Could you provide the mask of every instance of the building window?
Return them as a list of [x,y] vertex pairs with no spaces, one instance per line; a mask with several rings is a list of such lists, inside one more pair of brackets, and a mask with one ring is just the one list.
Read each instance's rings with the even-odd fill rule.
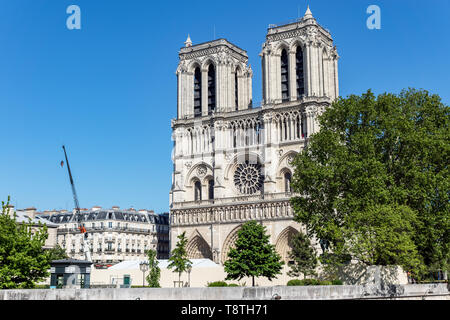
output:
[[208,70],[208,114],[209,114],[215,110],[216,104],[216,88],[215,69],[213,64],[210,64]]
[[288,56],[287,51],[283,48],[281,55],[281,87],[282,101],[288,101],[289,99],[289,69]]
[[201,185],[200,181],[196,181],[194,185],[194,191],[195,201],[200,201],[202,200],[201,189]]
[[235,110],[237,111],[239,107],[239,101],[238,96],[239,98],[238,93],[239,95],[238,88],[238,69],[236,69],[235,76]]
[[208,181],[208,199],[210,199],[210,200],[214,199],[214,180],[212,179]]
[[111,230],[112,226],[112,222],[108,222],[108,228],[110,228]]
[[303,58],[303,54],[302,50],[300,46],[297,46],[296,57],[296,79],[297,95],[297,99],[300,99],[301,96],[304,95],[304,79]]
[[196,117],[201,116],[202,111],[201,108],[202,110],[201,102],[202,104],[201,97],[201,72],[199,67],[197,67],[194,72],[194,116]]
[[301,124],[302,134],[302,138],[307,138],[307,132],[308,128],[307,127],[307,123],[305,115],[302,115],[301,118]]
[[291,192],[291,183],[292,177],[290,172],[285,172],[284,176],[285,186],[285,192]]

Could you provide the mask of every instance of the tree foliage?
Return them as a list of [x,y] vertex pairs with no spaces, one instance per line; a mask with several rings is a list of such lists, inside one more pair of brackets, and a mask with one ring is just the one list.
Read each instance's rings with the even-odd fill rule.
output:
[[309,235],[313,235],[329,245],[328,253],[333,252],[335,261],[344,261],[343,257],[347,255],[361,263],[383,265],[398,264],[419,276],[423,267],[448,270],[450,238],[449,211],[449,149],[449,108],[441,102],[440,97],[423,90],[404,90],[398,95],[386,93],[375,97],[370,90],[360,96],[352,95],[347,98],[340,98],[319,117],[320,131],[312,136],[303,152],[297,156],[294,163],[296,168],[292,184],[293,190],[301,195],[291,200],[298,222],[305,224]]
[[255,221],[250,221],[243,224],[238,233],[238,237],[235,243],[235,246],[231,248],[228,254],[228,259],[224,264],[224,269],[227,274],[226,280],[239,280],[245,277],[252,277],[252,286],[256,285],[254,281],[255,277],[266,277],[271,280],[281,273],[283,263],[280,256],[277,253],[274,246],[270,244],[269,237],[266,233],[266,228]]
[[149,264],[149,273],[147,276],[147,281],[150,287],[159,288],[160,288],[160,284],[159,282],[161,274],[161,271],[159,266],[158,265],[159,263],[157,259],[157,254],[156,250],[148,250],[147,253]]
[[53,248],[49,249],[48,248],[49,259],[50,261],[57,260],[68,259],[69,257],[64,249],[58,244]]
[[184,232],[178,236],[178,241],[174,250],[173,249],[169,260],[169,264],[167,268],[172,269],[179,274],[179,281],[181,277],[181,273],[185,272],[191,267],[192,263],[187,257],[186,247],[187,243],[187,239],[185,233],[187,232]]
[[30,221],[17,223],[15,211],[11,217],[8,207],[9,203],[9,197],[6,205],[2,200],[2,211],[0,215],[0,289],[29,288],[35,287],[36,282],[42,281],[49,275],[48,270],[50,266],[49,262],[51,257],[49,252],[44,250],[43,247],[48,236],[47,229],[45,225],[34,226]]
[[288,273],[289,276],[297,277],[302,273],[304,277],[316,275],[315,270],[317,268],[318,262],[315,249],[313,248],[309,239],[304,233],[300,232],[293,237],[292,242],[292,248],[288,256],[292,259],[293,263],[289,265],[290,269],[291,269]]

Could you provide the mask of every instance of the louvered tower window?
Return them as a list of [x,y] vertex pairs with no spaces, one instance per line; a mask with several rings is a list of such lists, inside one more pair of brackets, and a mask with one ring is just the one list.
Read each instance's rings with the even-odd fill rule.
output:
[[215,110],[216,104],[216,95],[215,74],[215,69],[213,64],[210,64],[208,70],[208,112],[209,114]]
[[194,75],[194,116],[196,117],[201,116],[202,109],[201,106],[201,74],[200,69],[198,66],[195,70]]
[[304,79],[303,58],[303,53],[301,47],[297,46],[296,57],[296,81],[297,95],[297,99],[300,99],[303,94],[304,96]]
[[236,69],[235,76],[235,110],[237,111],[239,106],[238,105],[238,100],[239,102],[238,97],[238,72]]
[[288,55],[285,49],[282,50],[281,59],[281,85],[282,101],[288,101],[289,99],[289,74],[288,59]]

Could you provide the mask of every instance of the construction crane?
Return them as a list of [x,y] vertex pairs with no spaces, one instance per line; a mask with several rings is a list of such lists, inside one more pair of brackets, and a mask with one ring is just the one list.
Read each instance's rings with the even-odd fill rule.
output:
[[[85,257],[87,261],[92,261],[91,259],[90,248],[88,238],[88,234],[84,225],[82,222],[81,217],[80,209],[78,200],[73,179],[71,172],[69,163],[66,151],[64,144],[62,147],[64,151],[66,162],[72,190],[76,213],[75,211],[75,217],[78,223],[78,228],[83,236],[83,250],[85,254]],[[63,166],[63,162],[61,162],[62,167]]]

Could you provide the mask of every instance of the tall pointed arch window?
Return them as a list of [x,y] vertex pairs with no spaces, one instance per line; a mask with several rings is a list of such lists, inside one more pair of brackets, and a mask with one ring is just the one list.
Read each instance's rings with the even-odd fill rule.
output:
[[208,112],[209,114],[215,110],[216,104],[216,74],[215,69],[213,64],[210,64],[208,68]]
[[214,199],[214,180],[212,179],[211,178],[208,182],[208,199],[210,200]]
[[297,95],[297,99],[300,99],[302,95],[304,95],[305,92],[304,87],[304,78],[303,57],[303,52],[301,47],[297,45],[296,56],[296,83]]
[[239,71],[238,67],[235,72],[235,77],[234,82],[235,86],[234,90],[235,96],[235,110],[237,111],[239,107],[239,98],[238,75],[238,69]]
[[281,55],[281,87],[282,101],[288,101],[289,99],[289,69],[288,56],[287,51],[283,48]]
[[194,72],[194,116],[196,117],[201,116],[202,111],[201,108],[202,110],[201,102],[202,104],[201,97],[201,72],[199,67],[197,67]]
[[196,181],[194,185],[194,197],[195,201],[201,201],[202,199],[202,194],[201,185],[200,181]]
[[288,171],[287,170],[284,174],[285,190],[285,192],[291,192],[291,184],[292,176],[290,172]]

